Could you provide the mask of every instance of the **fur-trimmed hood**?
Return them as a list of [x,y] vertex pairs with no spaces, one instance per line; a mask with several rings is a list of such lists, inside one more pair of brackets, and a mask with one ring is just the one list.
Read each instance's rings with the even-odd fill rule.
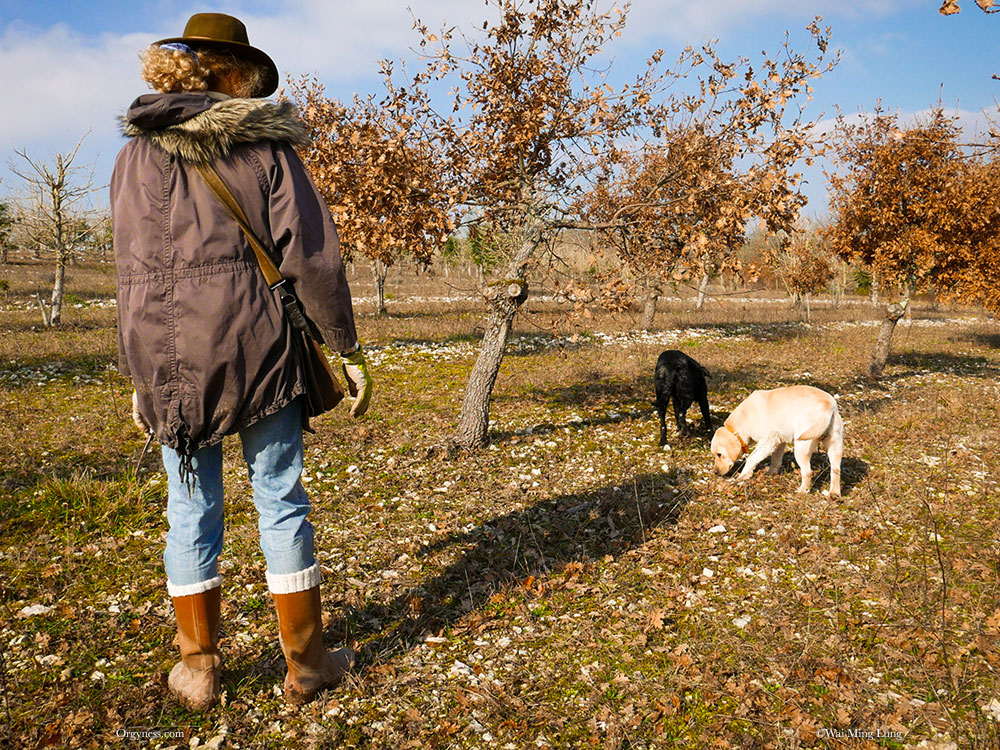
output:
[[265,99],[232,98],[220,100],[199,93],[144,94],[134,101],[122,119],[122,129],[125,136],[146,138],[159,148],[189,163],[209,163],[227,155],[235,144],[270,140],[288,143],[295,147],[307,145],[309,138],[307,127],[297,118],[294,106],[289,102],[275,103]]

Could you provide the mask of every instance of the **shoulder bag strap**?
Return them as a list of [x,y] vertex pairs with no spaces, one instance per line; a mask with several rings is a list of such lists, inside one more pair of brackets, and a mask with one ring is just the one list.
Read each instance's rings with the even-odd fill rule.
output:
[[284,287],[285,279],[252,229],[240,205],[225,182],[212,164],[199,164],[193,166],[227,209],[241,228],[253,250],[265,280],[270,289],[277,291],[290,322],[294,327],[311,334],[310,326],[303,313],[298,299],[289,289]]
[[283,277],[275,264],[250,226],[245,214],[225,182],[211,164],[193,164],[195,168],[234,218],[241,228],[251,246],[268,285],[273,288],[284,281]]

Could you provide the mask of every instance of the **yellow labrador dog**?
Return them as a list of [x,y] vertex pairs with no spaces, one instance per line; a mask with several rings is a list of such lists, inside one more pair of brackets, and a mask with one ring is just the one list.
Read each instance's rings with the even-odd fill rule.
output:
[[[778,473],[787,445],[792,443],[795,458],[801,472],[801,484],[797,492],[808,492],[814,475],[809,461],[818,446],[827,452],[831,469],[830,497],[839,497],[844,428],[836,400],[826,392],[810,386],[797,385],[769,390],[756,390],[740,403],[714,435],[711,444],[715,470],[722,475],[728,473],[738,458],[745,453],[749,454],[738,477],[741,482],[749,479],[757,465],[770,455],[770,473]],[[757,442],[752,452],[746,447],[750,441]]]

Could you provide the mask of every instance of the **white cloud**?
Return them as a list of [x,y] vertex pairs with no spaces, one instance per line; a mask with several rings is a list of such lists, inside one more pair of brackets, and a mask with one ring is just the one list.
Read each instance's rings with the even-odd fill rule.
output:
[[[962,133],[961,137],[964,142],[969,142],[986,138],[989,132],[991,119],[995,121],[997,117],[997,111],[975,111],[944,107],[944,112],[947,116],[954,117]],[[933,110],[929,108],[916,111],[907,112],[895,110],[900,124],[904,127],[908,127],[922,121],[926,122],[930,117]],[[826,118],[816,124],[812,131],[815,136],[824,136],[832,132],[837,124],[837,118]],[[873,113],[869,110],[844,114],[843,118],[846,123],[855,124],[871,117]]]
[[6,72],[0,79],[0,97],[5,103],[5,117],[0,120],[0,142],[9,147],[34,144],[43,139],[56,147],[59,142],[68,139],[70,147],[92,124],[96,130],[103,130],[102,120],[109,120],[113,111],[122,109],[124,92],[135,88],[136,48],[141,43],[132,37],[105,37],[88,44],[64,25],[58,25],[42,33],[23,28],[8,28],[0,40],[0,68]]
[[816,16],[825,16],[824,23],[829,23],[833,15],[844,17],[871,16],[880,17],[899,10],[901,6],[918,7],[920,0],[906,0],[902,3],[891,0],[842,0],[834,5],[826,0],[716,0],[712,2],[693,2],[689,0],[639,0],[634,3],[630,13],[631,37],[643,40],[665,35],[676,42],[695,43],[706,37],[716,37],[729,30],[737,29],[747,22],[770,17],[784,19],[811,19]]
[[[284,75],[318,72],[321,78],[329,83],[348,82],[368,77],[377,78],[377,60],[384,57],[395,59],[403,56],[419,39],[412,29],[413,17],[399,0],[372,0],[362,3],[331,3],[324,0],[298,0],[274,16],[244,16],[252,43],[268,52]],[[466,27],[470,21],[483,15],[484,6],[465,0],[426,0],[409,3],[416,13],[431,29],[438,29],[444,23]]]
[[[157,30],[87,38],[62,23],[43,30],[16,23],[7,25],[0,36],[0,96],[6,104],[4,117],[0,119],[0,153],[6,161],[19,148],[43,159],[53,153],[70,150],[84,133],[91,129],[79,154],[79,162],[96,162],[98,183],[106,181],[121,142],[116,119],[136,96],[149,90],[139,76],[138,52],[155,39],[180,34],[188,14],[156,22]],[[399,58],[417,39],[408,10],[397,0],[371,0],[367,3],[330,3],[323,0],[301,0],[281,5],[278,13],[266,16],[241,13],[238,9],[230,9],[246,22],[251,43],[271,54],[283,76],[317,72],[333,96],[349,97],[355,85],[376,87],[379,57]],[[470,18],[481,15],[483,6],[461,0],[428,0],[414,3],[416,12],[432,27],[439,27],[442,19],[465,26]],[[18,181],[7,173],[0,191],[10,190]]]
[[[109,178],[111,161],[120,144],[117,117],[142,89],[136,73],[138,66],[137,52],[149,39],[144,33],[121,36],[105,35],[93,40],[84,39],[63,24],[41,32],[24,27],[8,27],[0,38],[0,69],[6,73],[0,79],[0,99],[6,103],[4,117],[0,119],[0,152],[4,160],[16,164],[19,160],[13,150],[25,150],[34,159],[48,160],[55,152],[70,152],[82,136],[89,132],[78,155],[77,165],[96,164],[95,185],[103,184]],[[0,191],[18,190],[21,181],[7,172]]]

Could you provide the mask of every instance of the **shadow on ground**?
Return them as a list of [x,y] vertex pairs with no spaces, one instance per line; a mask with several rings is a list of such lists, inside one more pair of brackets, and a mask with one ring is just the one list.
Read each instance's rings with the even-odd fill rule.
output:
[[[842,459],[841,466],[841,495],[849,495],[852,489],[862,481],[868,474],[869,466],[865,461],[845,455]],[[830,467],[827,455],[821,451],[812,455],[810,463],[811,469],[815,472],[810,493],[818,493],[828,489],[830,480]],[[799,469],[792,452],[788,451],[784,456],[778,475],[785,475],[791,474],[794,478],[794,486],[789,485],[789,489],[796,489],[801,479]],[[766,460],[756,467],[754,481],[774,481],[767,478],[767,472],[770,462]],[[742,468],[742,461],[738,468]]]
[[[565,570],[568,563],[596,561],[608,555],[616,556],[642,543],[657,526],[676,523],[690,494],[667,475],[645,474],[625,479],[620,485],[602,487],[592,491],[561,495],[486,521],[468,532],[451,533],[419,552],[418,556],[440,554],[451,548],[462,550],[455,561],[426,582],[401,594],[389,603],[359,602],[357,607],[348,606],[347,628],[351,637],[364,645],[359,658],[360,671],[422,643],[428,635],[437,635],[447,628],[472,628],[492,618],[487,611],[497,596],[504,602],[514,590],[531,590],[542,577]],[[332,638],[340,627],[336,624],[328,635]]]
[[887,365],[907,368],[906,370],[885,375],[881,380],[887,382],[909,378],[927,372],[947,373],[968,376],[997,378],[1000,374],[1000,368],[986,357],[935,352],[907,352],[890,355]]
[[1000,333],[987,333],[979,331],[973,331],[964,336],[963,338],[980,346],[988,347],[994,349],[1000,349]]

